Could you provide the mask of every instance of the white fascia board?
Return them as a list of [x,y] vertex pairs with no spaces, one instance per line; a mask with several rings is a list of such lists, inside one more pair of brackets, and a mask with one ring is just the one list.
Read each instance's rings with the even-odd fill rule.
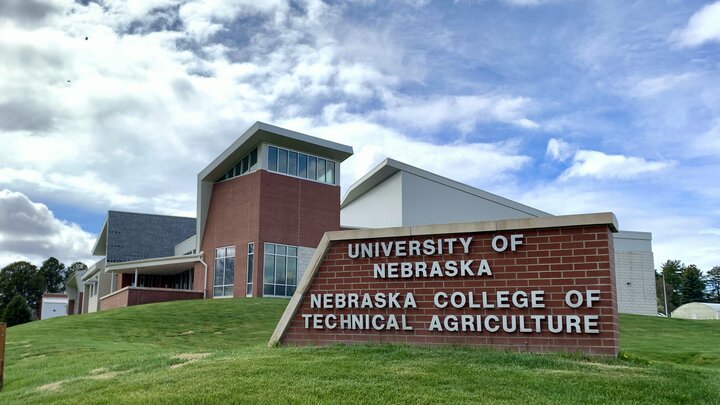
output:
[[542,217],[551,216],[551,214],[517,202],[453,180],[395,160],[390,158],[387,158],[369,173],[350,186],[341,204],[341,208],[346,206],[398,171],[406,172],[417,176],[475,196],[512,209],[526,213],[531,216],[538,217]]
[[83,274],[81,279],[82,281],[86,281],[96,274],[105,267],[106,258],[103,258],[88,268],[88,270]]
[[137,269],[166,266],[181,264],[186,264],[198,262],[202,257],[198,254],[194,255],[188,255],[174,256],[159,258],[154,258],[131,261],[110,264],[106,266],[105,271],[107,273],[112,272],[116,272],[124,270]]
[[107,238],[108,228],[109,212],[106,217],[100,232],[98,235],[92,250],[91,249],[91,254],[95,256],[105,256],[107,253]]

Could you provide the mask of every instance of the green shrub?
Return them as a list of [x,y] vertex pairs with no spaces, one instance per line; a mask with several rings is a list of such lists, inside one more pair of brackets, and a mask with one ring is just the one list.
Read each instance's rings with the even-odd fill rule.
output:
[[25,323],[30,322],[31,318],[31,314],[26,301],[21,295],[15,295],[6,307],[4,314],[4,319],[8,327]]

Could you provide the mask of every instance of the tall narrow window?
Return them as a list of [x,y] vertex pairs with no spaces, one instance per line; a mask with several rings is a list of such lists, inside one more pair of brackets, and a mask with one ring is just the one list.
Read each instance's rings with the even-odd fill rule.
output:
[[283,149],[279,149],[278,152],[278,172],[284,173],[287,174],[288,166],[287,161],[288,155],[288,151]]
[[254,255],[254,242],[248,243],[247,258],[247,281],[246,294],[248,297],[252,296],[253,275]]
[[308,158],[308,173],[307,178],[313,180],[317,179],[316,178],[317,158],[310,156]]
[[307,164],[308,156],[303,154],[299,154],[298,169],[298,176],[302,178],[307,178]]
[[263,296],[271,296],[288,297],[294,294],[297,284],[297,247],[270,243],[265,243],[263,292]]
[[268,162],[269,170],[276,171],[277,171],[277,169],[278,149],[274,147],[269,147],[268,150]]
[[326,163],[326,173],[325,182],[330,184],[334,184],[335,182],[335,164],[333,161],[327,160]]
[[235,249],[234,245],[229,247],[217,248],[215,252],[214,286],[213,295],[215,297],[228,297],[232,296],[233,285],[234,279]]
[[317,165],[317,180],[321,182],[325,182],[326,173],[325,170],[325,162],[327,162],[323,159],[318,158]]
[[297,172],[298,154],[295,152],[289,152],[288,159],[288,174],[292,175],[293,176],[297,176]]

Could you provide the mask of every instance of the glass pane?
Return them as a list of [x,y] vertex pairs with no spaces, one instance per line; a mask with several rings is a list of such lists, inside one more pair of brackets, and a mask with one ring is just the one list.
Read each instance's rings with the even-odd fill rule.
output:
[[264,295],[274,295],[274,285],[272,284],[265,284],[264,287],[264,292],[263,290]]
[[299,159],[298,176],[303,178],[307,178],[307,159],[308,159],[307,155],[301,154],[299,154]]
[[295,247],[287,247],[287,255],[290,256],[297,256],[297,248]]
[[225,286],[224,289],[224,296],[232,296],[233,294],[233,286],[231,285],[229,286]]
[[330,184],[334,184],[335,182],[335,163],[331,161],[327,160],[329,161],[326,161],[326,175],[325,182]]
[[257,149],[254,149],[250,154],[250,167],[251,167],[257,163]]
[[277,162],[278,152],[277,148],[273,147],[269,147],[268,150],[268,169],[272,171],[277,171]]
[[323,159],[318,159],[317,166],[317,180],[323,182],[325,181],[325,160]]
[[286,262],[285,257],[276,257],[275,266],[275,276],[274,283],[285,284],[286,276]]
[[276,248],[276,254],[281,255],[285,255],[287,251],[287,247],[283,245],[277,245]]
[[287,163],[288,151],[283,149],[279,149],[278,154],[278,172],[285,173],[287,173],[288,168],[287,167]]
[[266,254],[264,262],[264,282],[268,283],[272,282],[274,278],[275,257],[271,255]]
[[224,284],[228,285],[229,284],[233,284],[234,282],[234,258],[230,258],[226,259],[225,267],[225,271]]
[[252,284],[248,284],[246,288],[246,293],[247,295],[251,295],[252,293]]
[[280,296],[285,296],[286,294],[286,287],[284,286],[276,285],[275,288],[275,295]]
[[223,287],[215,287],[213,291],[213,296],[218,297],[224,296],[223,293]]
[[242,159],[242,173],[246,173],[249,169],[249,155]]
[[295,152],[289,152],[288,159],[288,174],[295,176],[297,175],[297,166],[298,154]]
[[316,177],[317,158],[310,156],[308,158],[308,171],[307,178],[310,179],[314,180]]
[[287,296],[291,296],[295,293],[296,289],[296,287],[294,286],[288,286],[287,289]]
[[225,255],[225,248],[216,248],[215,257],[217,258],[224,257]]
[[254,252],[254,243],[249,243],[248,246],[248,253],[251,254]]
[[286,284],[291,285],[297,285],[297,258],[288,258],[287,261]]
[[275,245],[270,243],[265,243],[264,247],[265,253],[274,253],[275,251]]
[[247,283],[252,283],[253,279],[253,268],[254,264],[253,255],[249,255],[251,256],[248,256],[247,273]]
[[234,168],[235,172],[235,174],[233,175],[237,176],[241,174],[242,172],[242,161],[240,162],[238,162]]
[[215,282],[214,285],[222,285],[223,283],[224,269],[224,259],[220,259],[215,261],[215,269],[214,278]]

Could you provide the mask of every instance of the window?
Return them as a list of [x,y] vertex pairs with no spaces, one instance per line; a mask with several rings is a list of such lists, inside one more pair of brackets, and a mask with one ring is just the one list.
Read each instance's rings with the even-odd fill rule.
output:
[[232,296],[233,282],[234,282],[235,246],[227,247],[217,248],[215,254],[214,286],[213,297],[225,297]]
[[272,146],[268,146],[268,170],[315,181],[330,184],[335,184],[337,163],[333,161],[317,157]]
[[303,154],[299,154],[298,169],[298,177],[305,178],[307,178],[307,166],[308,156]]
[[278,152],[277,148],[273,147],[269,147],[268,150],[268,164],[269,170],[273,171],[277,171],[277,158]]
[[288,159],[288,174],[289,174],[293,176],[297,176],[297,169],[298,153],[294,152],[289,152]]
[[263,291],[263,296],[270,296],[289,297],[294,294],[297,284],[297,247],[270,243],[264,243],[264,264],[263,272],[264,276]]
[[247,279],[246,296],[252,296],[253,275],[254,253],[254,242],[248,243],[247,260]]
[[227,172],[222,175],[217,181],[226,180],[247,173],[257,162],[257,149],[253,149],[251,152],[246,155],[241,159]]

